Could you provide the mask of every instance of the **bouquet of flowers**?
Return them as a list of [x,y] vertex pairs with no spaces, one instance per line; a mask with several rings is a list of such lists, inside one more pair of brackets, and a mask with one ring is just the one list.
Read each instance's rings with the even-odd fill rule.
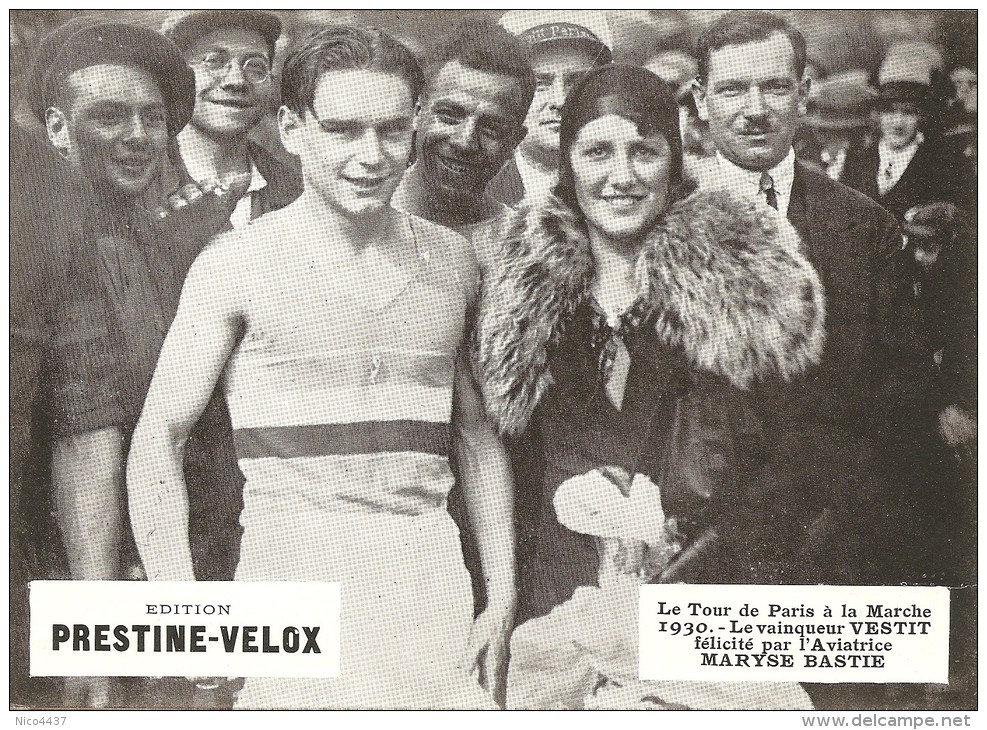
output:
[[616,468],[603,467],[569,479],[558,488],[553,503],[560,522],[573,531],[597,537],[600,556],[598,587],[579,587],[570,599],[547,615],[526,622],[513,633],[508,681],[508,707],[523,709],[812,709],[811,701],[798,684],[686,682],[638,680],[638,596],[641,583],[661,581],[675,573],[675,565],[687,557],[674,519],[665,516],[659,489],[646,474],[630,475]]

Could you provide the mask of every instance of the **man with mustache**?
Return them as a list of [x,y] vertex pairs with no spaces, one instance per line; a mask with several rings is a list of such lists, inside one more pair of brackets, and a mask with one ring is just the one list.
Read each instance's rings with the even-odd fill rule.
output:
[[529,57],[536,81],[535,93],[525,123],[527,134],[514,155],[486,189],[488,195],[509,206],[515,206],[523,200],[534,205],[549,193],[555,183],[558,164],[560,110],[568,94],[590,69],[597,65],[610,63],[612,42],[605,12],[578,10],[510,10],[501,17],[500,24],[523,41],[529,47]]
[[820,274],[826,291],[826,346],[821,364],[795,383],[762,383],[764,426],[778,432],[768,443],[779,445],[768,457],[804,499],[809,534],[832,573],[811,572],[804,577],[810,582],[892,580],[876,554],[854,555],[853,542],[874,531],[872,525],[852,527],[865,502],[883,510],[876,486],[884,475],[878,465],[891,428],[888,401],[881,397],[891,375],[904,366],[902,351],[904,335],[895,324],[905,292],[895,290],[903,264],[901,235],[893,219],[873,201],[798,162],[791,144],[806,107],[809,83],[805,75],[805,41],[800,33],[775,14],[757,11],[737,11],[726,14],[705,29],[699,40],[699,76],[694,95],[701,118],[708,120],[717,155],[703,175],[703,184],[723,187],[777,209],[798,231],[803,248]]
[[474,231],[506,210],[506,206],[485,193],[488,184],[501,169],[526,134],[524,122],[534,91],[534,77],[526,59],[526,47],[503,28],[488,20],[468,18],[449,41],[434,51],[426,67],[426,87],[415,114],[416,147],[414,163],[405,174],[391,204],[396,208],[446,226],[469,238]]
[[301,193],[301,182],[296,172],[248,137],[269,110],[276,95],[272,73],[276,44],[282,32],[282,23],[275,13],[258,10],[208,10],[185,13],[163,30],[165,35],[181,49],[196,78],[196,100],[192,119],[177,137],[177,148],[169,151],[180,181],[216,185],[237,180],[230,192],[239,200],[230,218],[230,225],[236,228],[265,213],[283,207]]
[[[903,537],[891,531],[907,527],[896,481],[896,454],[904,453],[916,427],[911,421],[917,366],[907,346],[907,333],[901,322],[911,319],[909,295],[900,285],[905,280],[901,233],[891,215],[867,197],[796,161],[792,143],[805,109],[810,82],[805,74],[806,39],[778,15],[759,11],[733,11],[722,16],[705,29],[698,42],[699,76],[693,92],[701,118],[708,121],[718,155],[703,172],[702,185],[723,187],[777,209],[797,230],[802,248],[821,277],[826,296],[826,342],[821,362],[795,381],[759,383],[757,399],[771,449],[762,456],[767,474],[782,481],[803,504],[805,535],[793,536],[793,542],[804,541],[805,573],[795,582],[874,585],[898,583],[904,568],[897,548]],[[819,685],[808,688],[816,707],[838,706],[840,689]]]

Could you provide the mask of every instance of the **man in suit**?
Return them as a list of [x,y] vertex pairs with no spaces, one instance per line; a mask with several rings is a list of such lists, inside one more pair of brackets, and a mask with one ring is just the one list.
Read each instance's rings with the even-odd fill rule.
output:
[[[909,359],[899,321],[904,317],[909,297],[898,288],[904,263],[901,234],[892,216],[865,196],[796,161],[792,144],[807,102],[809,82],[805,75],[805,41],[800,33],[775,14],[756,11],[737,11],[721,16],[699,37],[699,78],[694,92],[700,116],[708,121],[718,154],[704,174],[703,182],[760,200],[788,218],[800,236],[801,245],[820,274],[826,293],[826,345],[821,361],[796,381],[759,383],[757,397],[765,432],[764,479],[778,479],[802,501],[806,533],[792,538],[805,558],[804,583],[894,584],[906,573],[908,559],[897,547],[909,544],[909,502],[893,460],[914,433],[909,420],[911,376],[917,369]],[[842,689],[825,685],[808,687],[817,707],[846,707]],[[893,413],[889,403],[905,402]]]
[[513,10],[507,12],[499,21],[502,26],[522,40],[530,48],[529,57],[536,81],[535,93],[526,118],[527,135],[518,147],[514,156],[491,182],[487,189],[487,195],[512,208],[522,202],[536,203],[548,194],[555,182],[558,162],[560,110],[568,94],[594,66],[612,61],[610,33],[605,14],[600,11],[568,10]]
[[797,162],[792,145],[801,118],[806,112],[809,82],[805,77],[805,42],[801,34],[773,13],[740,11],[726,14],[704,31],[699,42],[699,80],[694,92],[700,116],[707,121],[718,153],[705,172],[706,183],[762,200],[788,218],[800,235],[801,243],[823,280],[827,304],[827,342],[822,361],[795,383],[762,383],[760,401],[771,447],[767,462],[776,478],[784,478],[805,501],[809,544],[807,556],[826,555],[825,567],[809,568],[807,582],[889,580],[878,554],[880,545],[856,546],[844,534],[861,538],[871,532],[869,524],[850,529],[863,501],[875,510],[883,510],[880,482],[879,454],[891,425],[878,377],[901,368],[899,336],[894,327],[896,270],[903,264],[900,232],[889,214],[864,196]]

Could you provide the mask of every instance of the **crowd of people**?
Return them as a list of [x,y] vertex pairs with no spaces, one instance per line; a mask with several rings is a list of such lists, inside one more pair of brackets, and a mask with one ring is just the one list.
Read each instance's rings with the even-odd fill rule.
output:
[[976,68],[947,64],[928,43],[892,45],[878,69],[825,74],[809,57],[803,33],[774,12],[734,11],[714,18],[691,49],[656,47],[642,64],[615,63],[612,34],[602,11],[517,11],[467,18],[421,57],[383,31],[347,25],[323,27],[281,50],[282,19],[267,10],[189,12],[157,29],[80,14],[42,38],[19,90],[30,118],[11,118],[11,703],[30,706],[135,707],[196,705],[202,687],[181,679],[29,678],[27,585],[31,579],[333,581],[343,584],[341,677],[332,680],[251,678],[218,682],[212,705],[243,708],[724,708],[799,709],[938,705],[935,693],[847,686],[749,683],[735,696],[704,684],[642,682],[636,678],[636,594],[642,582],[955,586],[951,681],[942,709],[975,701],[976,525]]

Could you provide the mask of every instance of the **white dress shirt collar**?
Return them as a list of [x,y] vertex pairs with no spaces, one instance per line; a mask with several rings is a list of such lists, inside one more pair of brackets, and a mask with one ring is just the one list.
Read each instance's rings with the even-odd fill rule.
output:
[[[764,196],[760,191],[760,183],[762,172],[745,169],[734,164],[717,152],[718,172],[721,179],[717,181],[719,185],[746,197],[757,197],[764,202]],[[778,210],[782,216],[787,217],[795,173],[795,151],[791,148],[785,158],[767,172],[771,175],[778,200]]]
[[230,222],[234,229],[247,225],[252,220],[252,205],[253,193],[258,191],[266,187],[268,183],[255,164],[252,163],[251,179],[247,190],[237,203],[230,218]]

